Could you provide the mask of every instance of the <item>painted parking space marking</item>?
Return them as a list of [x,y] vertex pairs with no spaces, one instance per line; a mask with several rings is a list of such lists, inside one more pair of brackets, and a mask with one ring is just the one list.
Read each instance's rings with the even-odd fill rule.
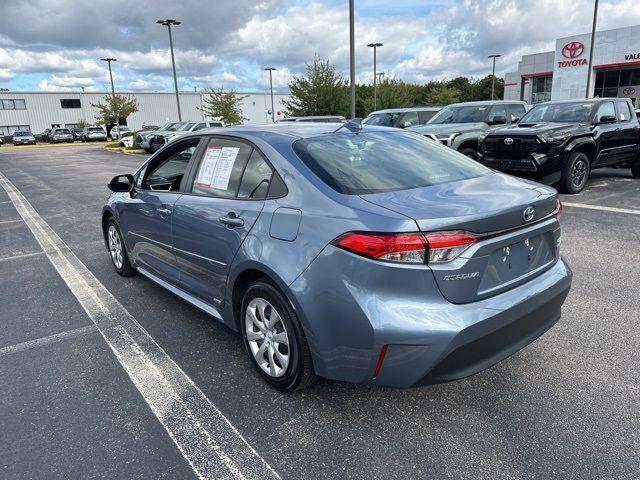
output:
[[[0,225],[14,223],[23,222],[23,220],[21,219],[14,219],[16,220],[12,220],[0,221]],[[2,202],[0,202],[0,203],[4,203]],[[7,202],[10,203],[12,202]]]
[[0,262],[7,261],[24,258],[27,257],[31,257],[35,256],[42,255],[46,252],[40,251],[38,252],[29,253],[14,255],[7,257],[0,258]]
[[54,343],[64,340],[79,337],[89,333],[97,331],[95,323],[87,326],[74,329],[44,337],[0,348],[0,357],[6,355],[16,353]]
[[135,319],[99,281],[46,222],[39,215],[25,197],[1,172],[0,184],[4,189],[52,264],[92,321],[143,398],[198,477],[202,479],[280,479],[279,475],[256,451],[229,421]]
[[589,209],[609,212],[618,213],[622,213],[636,215],[640,215],[640,210],[612,207],[603,206],[586,204],[576,203],[572,203],[562,202],[562,205],[567,207]]

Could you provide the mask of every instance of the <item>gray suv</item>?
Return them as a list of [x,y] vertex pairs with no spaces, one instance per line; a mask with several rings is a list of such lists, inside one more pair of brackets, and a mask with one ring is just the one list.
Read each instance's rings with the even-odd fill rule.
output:
[[509,125],[514,123],[526,113],[528,105],[524,102],[514,101],[480,101],[452,104],[443,108],[425,125],[411,129],[460,152],[473,159],[477,159],[478,140],[481,134],[494,126],[501,125]]
[[398,108],[386,109],[373,112],[366,117],[362,123],[368,125],[383,126],[401,128],[406,128],[425,124],[440,111],[442,107],[438,106],[426,106],[424,107],[418,107]]

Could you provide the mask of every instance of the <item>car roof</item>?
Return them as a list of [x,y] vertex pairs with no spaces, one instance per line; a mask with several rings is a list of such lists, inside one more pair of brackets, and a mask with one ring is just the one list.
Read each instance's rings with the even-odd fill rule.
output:
[[450,107],[455,106],[486,106],[498,104],[519,104],[526,105],[526,102],[517,100],[487,100],[483,101],[462,102],[448,105],[446,105]]
[[402,113],[412,111],[437,111],[443,108],[442,106],[422,106],[418,107],[405,107],[384,109],[375,111],[370,113],[369,115],[387,113]]
[[554,104],[567,103],[588,102],[609,101],[624,100],[628,99],[624,97],[596,97],[594,98],[582,98],[566,100],[558,100],[545,102],[535,105],[546,104]]
[[[244,136],[258,134],[271,134],[299,138],[307,138],[335,132],[339,127],[341,132],[350,132],[344,125],[333,122],[291,122],[277,123],[272,124],[256,125],[247,125],[207,128],[196,132],[192,132],[187,136],[196,136],[204,134],[226,135],[225,134]],[[363,132],[379,131],[390,132],[401,132],[404,130],[395,128],[385,127],[371,126],[363,124]]]

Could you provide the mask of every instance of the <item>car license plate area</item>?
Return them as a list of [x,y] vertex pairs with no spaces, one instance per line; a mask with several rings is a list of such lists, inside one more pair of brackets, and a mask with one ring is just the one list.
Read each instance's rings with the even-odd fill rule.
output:
[[521,238],[519,241],[496,249],[489,256],[486,268],[478,289],[478,294],[486,293],[494,289],[502,287],[519,279],[555,261],[555,249],[553,233],[549,231],[542,234]]

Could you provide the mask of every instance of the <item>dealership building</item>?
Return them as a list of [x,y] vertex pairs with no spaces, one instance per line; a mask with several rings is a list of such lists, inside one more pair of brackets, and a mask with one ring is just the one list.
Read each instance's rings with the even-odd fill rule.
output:
[[[92,104],[104,103],[105,97],[112,94],[108,92],[10,92],[1,91],[0,96],[0,135],[10,135],[17,130],[29,130],[36,134],[54,126],[72,128],[82,121],[94,124],[98,111]],[[175,93],[140,93],[116,92],[119,94],[135,98],[138,105],[138,111],[132,114],[123,122],[133,130],[138,130],[145,124],[161,125],[167,122],[178,120]],[[271,99],[269,93],[237,93],[242,97],[241,108],[247,123],[267,123],[271,121]],[[213,120],[204,116],[202,110],[208,94],[196,92],[179,92],[182,120]],[[274,94],[274,107],[276,119],[283,117],[283,101],[289,99],[290,94]]]
[[[504,99],[509,100],[523,100],[531,104],[552,100],[561,100],[585,98],[589,65],[589,52],[592,34],[582,34],[573,36],[557,39],[555,51],[525,55],[519,63],[517,72],[512,72],[505,75]],[[612,30],[596,32],[594,45],[591,80],[588,90],[588,97],[618,97],[631,98],[636,108],[640,108],[640,25]]]

